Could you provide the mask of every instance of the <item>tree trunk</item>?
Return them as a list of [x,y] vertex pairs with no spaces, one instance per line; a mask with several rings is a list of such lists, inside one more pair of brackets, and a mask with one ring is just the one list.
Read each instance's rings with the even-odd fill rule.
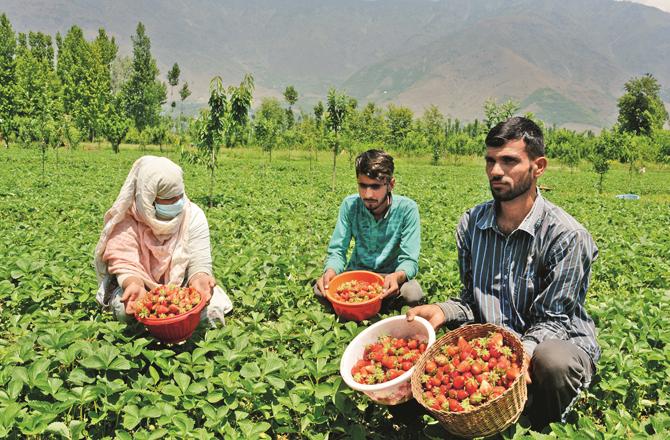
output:
[[335,191],[336,179],[336,168],[337,150],[337,146],[333,151],[333,160],[332,179],[332,190]]
[[215,151],[212,147],[210,161],[210,177],[209,200],[209,208],[213,208],[213,193],[215,178],[215,160],[216,158]]
[[42,174],[42,187],[46,186],[45,183],[45,171],[46,151],[46,147],[47,146],[43,145],[41,150],[41,154]]

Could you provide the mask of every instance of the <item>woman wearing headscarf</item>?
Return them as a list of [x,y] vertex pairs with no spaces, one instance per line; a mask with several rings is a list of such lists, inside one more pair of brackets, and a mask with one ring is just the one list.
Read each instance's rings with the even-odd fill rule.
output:
[[232,309],[232,304],[221,288],[217,286],[212,274],[212,261],[208,223],[204,213],[197,205],[189,200],[185,192],[182,169],[166,157],[144,156],[135,162],[113,205],[105,214],[104,225],[95,252],[94,262],[99,284],[97,299],[104,309],[112,312],[118,320],[129,322],[134,317],[136,301],[147,291],[159,285],[168,284],[193,287],[202,294],[209,305],[203,312],[203,319],[207,316],[212,324],[216,318],[223,321],[223,315]]

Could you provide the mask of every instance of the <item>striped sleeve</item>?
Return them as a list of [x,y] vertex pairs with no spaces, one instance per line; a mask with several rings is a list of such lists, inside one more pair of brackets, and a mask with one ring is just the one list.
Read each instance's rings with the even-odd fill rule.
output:
[[471,304],[475,303],[474,302],[472,278],[470,244],[471,246],[471,233],[468,229],[471,214],[469,210],[461,217],[456,233],[456,239],[458,251],[460,274],[462,285],[461,295],[459,299],[451,299],[438,305],[442,310],[445,316],[445,323],[459,324],[473,322],[474,318]]
[[527,353],[531,355],[537,345],[547,339],[555,339],[568,340],[574,314],[579,301],[581,287],[589,281],[591,265],[595,254],[595,244],[587,230],[576,230],[566,234],[554,243],[548,255],[547,266],[548,271],[545,278],[548,283],[546,287],[534,300],[530,310],[530,326],[521,338]]

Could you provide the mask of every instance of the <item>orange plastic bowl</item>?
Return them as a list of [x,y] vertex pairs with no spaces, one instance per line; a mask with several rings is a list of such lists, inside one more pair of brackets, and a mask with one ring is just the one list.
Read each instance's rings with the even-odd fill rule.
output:
[[136,315],[137,320],[143,324],[152,336],[166,343],[179,343],[189,338],[198,326],[200,322],[200,313],[207,303],[201,295],[201,300],[199,304],[186,313],[170,318],[161,319],[151,318],[142,318]]
[[361,321],[369,318],[377,314],[381,308],[382,300],[379,296],[364,302],[356,303],[349,303],[340,301],[335,298],[334,294],[339,286],[346,282],[355,280],[371,283],[379,283],[383,285],[385,279],[380,275],[369,271],[357,270],[353,271],[344,272],[331,279],[326,294],[326,296],[331,303],[337,315],[348,320]]

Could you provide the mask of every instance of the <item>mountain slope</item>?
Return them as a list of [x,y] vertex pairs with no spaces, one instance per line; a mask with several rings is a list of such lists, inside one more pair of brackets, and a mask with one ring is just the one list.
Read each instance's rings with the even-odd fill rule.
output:
[[116,37],[124,56],[131,53],[130,38],[138,21],[145,23],[163,77],[174,61],[180,64],[183,80],[189,81],[195,93],[190,100],[205,102],[210,77],[220,73],[226,83],[238,83],[246,71],[255,74],[258,96],[279,96],[286,85],[293,84],[300,93],[299,105],[308,110],[318,99],[323,99],[329,87],[343,88],[362,102],[369,100],[406,105],[418,112],[433,103],[451,116],[467,120],[482,116],[482,104],[487,98],[514,99],[552,124],[595,127],[612,124],[617,112],[616,101],[629,77],[649,72],[655,75],[664,87],[663,96],[670,100],[670,14],[637,4],[607,0],[393,0],[375,1],[353,0],[228,0],[224,2],[213,0],[118,0],[114,2],[78,0],[3,0],[0,11],[7,13],[15,29],[65,33],[72,24],[80,25],[91,38],[100,26]]

